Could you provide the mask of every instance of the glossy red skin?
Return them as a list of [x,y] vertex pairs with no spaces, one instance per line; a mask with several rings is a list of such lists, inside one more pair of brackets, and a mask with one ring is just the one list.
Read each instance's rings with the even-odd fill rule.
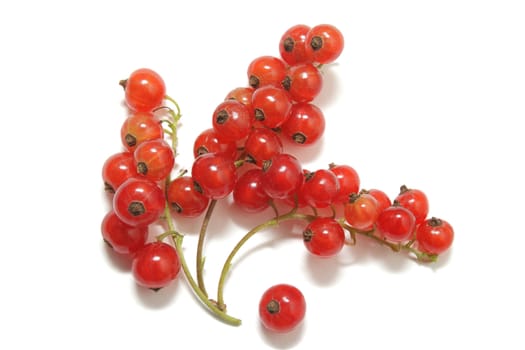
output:
[[237,147],[235,142],[229,141],[222,139],[217,131],[213,128],[208,128],[201,132],[197,137],[194,142],[193,151],[195,159],[196,158],[201,155],[207,153],[221,153],[231,159],[235,159],[237,154]]
[[166,190],[166,198],[172,209],[174,209],[177,214],[183,217],[191,218],[199,216],[206,210],[209,204],[209,198],[198,192],[195,188],[193,178],[190,176],[180,176],[171,181]]
[[270,198],[262,188],[262,178],[263,174],[262,170],[258,168],[254,168],[243,173],[238,179],[233,190],[233,198],[235,203],[242,209],[247,212],[254,213],[262,211],[269,207]]
[[231,159],[222,154],[208,153],[200,156],[195,159],[192,168],[191,175],[202,191],[203,195],[211,199],[220,199],[225,197],[231,193],[235,184],[236,178],[236,167]]
[[[247,106],[240,102],[235,100],[227,100],[220,103],[216,108],[213,113],[212,123],[213,127],[217,132],[220,138],[226,141],[236,141],[245,138],[250,132],[253,120],[253,115],[251,111]],[[225,118],[220,118],[224,115],[228,116]]]
[[[311,29],[308,33],[306,39],[306,48],[307,54],[311,56],[313,61],[320,64],[326,64],[334,62],[341,54],[344,48],[344,38],[339,29],[332,25],[328,24],[321,24],[313,27]],[[311,45],[313,37],[320,37],[322,40],[322,46],[319,50],[314,50]]]
[[416,232],[416,241],[418,249],[429,254],[442,254],[450,248],[454,239],[454,231],[451,225],[446,220],[434,218],[429,218],[418,226]]
[[[280,58],[272,56],[260,56],[251,61],[247,70],[247,74],[250,86],[256,89],[264,86],[271,85],[279,86],[285,77],[287,67],[285,62]],[[256,81],[253,79],[256,78]]]
[[422,223],[427,217],[429,210],[429,204],[428,199],[425,193],[420,190],[416,189],[404,189],[403,186],[399,194],[394,200],[396,202],[400,205],[408,209],[413,213],[416,218],[416,224]]
[[[295,64],[311,62],[312,58],[306,50],[306,38],[307,34],[311,27],[303,24],[299,24],[291,27],[287,30],[285,32],[282,36],[279,43],[279,50],[281,58],[289,65],[295,65]],[[293,44],[294,42],[293,47],[291,51],[287,51],[284,44],[286,39],[292,40]]]
[[[300,324],[304,318],[306,311],[306,303],[303,293],[297,288],[287,284],[279,284],[271,287],[264,292],[259,303],[259,312],[260,320],[264,327],[269,330],[274,332],[281,333],[290,332]],[[273,300],[279,304],[279,312],[273,314],[268,311],[267,306]]]
[[345,234],[343,228],[335,219],[326,217],[318,217],[308,224],[303,234],[305,246],[310,253],[316,256],[325,258],[337,255],[342,249],[345,243]]
[[307,204],[315,208],[325,208],[331,205],[339,190],[339,183],[337,177],[330,170],[324,169],[319,169],[312,173],[307,175],[305,181],[300,190],[302,197]]
[[354,199],[349,200],[344,206],[344,217],[348,224],[358,230],[363,231],[368,231],[373,229],[375,223],[380,214],[378,202],[372,195],[365,193],[361,193]]
[[[113,198],[113,208],[117,216],[125,223],[132,226],[146,226],[158,220],[165,209],[165,195],[161,188],[153,181],[143,178],[130,178],[123,183],[117,190]],[[144,213],[135,216],[129,211],[129,207],[132,202],[142,203],[145,209]]]
[[136,177],[138,175],[134,161],[133,154],[130,152],[120,152],[110,156],[105,162],[102,169],[102,177],[108,192],[115,192],[123,182],[132,177]]
[[[129,151],[133,152],[139,144],[145,141],[157,139],[163,139],[164,135],[164,131],[160,122],[150,113],[137,112],[131,115],[126,119],[121,127],[121,140],[124,147]],[[126,136],[131,137],[134,143],[129,144],[126,140]]]
[[[137,171],[142,176],[153,181],[157,181],[164,180],[171,172],[175,163],[175,156],[171,145],[166,141],[162,139],[156,139],[154,140],[144,141],[135,149],[134,154],[135,165],[137,166]],[[148,172],[142,173],[138,167],[139,163],[145,164]]]
[[281,126],[281,133],[284,138],[298,145],[310,145],[315,143],[323,136],[325,129],[325,118],[321,109],[314,104],[302,102],[304,103],[299,103],[293,104],[288,118]]
[[113,210],[110,210],[105,216],[101,224],[101,231],[104,241],[110,245],[113,251],[119,254],[132,256],[134,254],[145,245],[148,237],[148,226],[141,226],[135,227],[127,224],[120,220]]
[[384,191],[377,189],[371,189],[366,191],[375,198],[378,204],[378,210],[380,214],[384,209],[385,209],[391,206],[392,202],[388,196]]
[[147,244],[137,252],[132,263],[132,273],[136,282],[141,286],[152,289],[158,289],[166,286],[178,276],[181,268],[181,264],[177,253],[173,246],[163,242],[156,241]]
[[[280,87],[268,85],[257,89],[252,96],[252,107],[254,108],[256,121],[258,121],[266,127],[272,129],[281,126],[288,118],[292,109],[292,101],[288,92]],[[257,109],[263,114],[263,119],[258,119]]]
[[166,92],[166,88],[163,78],[156,72],[147,68],[141,68],[132,72],[126,82],[125,89],[125,101],[130,109],[139,112],[149,112],[162,105]]
[[290,154],[282,153],[273,157],[267,166],[263,166],[263,177],[262,181],[264,190],[272,199],[285,199],[298,191],[304,182],[302,167],[297,158]]
[[233,89],[226,95],[225,100],[235,100],[240,102],[245,105],[251,110],[252,110],[252,98],[253,92],[256,90],[252,87],[238,87]]
[[415,222],[415,217],[410,210],[400,206],[393,205],[381,212],[376,222],[376,228],[380,235],[391,242],[403,242],[412,239],[415,232],[416,223]]
[[289,67],[286,80],[287,79],[289,83],[288,88],[284,87],[290,94],[293,101],[298,102],[310,102],[315,99],[322,90],[323,82],[323,78],[321,73],[318,68],[311,63],[302,63],[304,64],[299,64]]
[[261,167],[263,162],[270,159],[283,151],[283,145],[281,139],[273,130],[266,128],[254,128],[250,133],[247,138],[244,145],[244,151],[246,155],[246,159]]
[[360,186],[360,178],[356,170],[352,167],[348,165],[341,165],[331,164],[329,168],[337,177],[340,185],[338,195],[334,199],[334,203],[345,203],[349,201],[349,196],[353,193],[358,193]]

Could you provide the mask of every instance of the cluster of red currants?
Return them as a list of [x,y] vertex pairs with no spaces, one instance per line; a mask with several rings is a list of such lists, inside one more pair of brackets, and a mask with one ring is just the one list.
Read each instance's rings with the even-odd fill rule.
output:
[[[324,24],[311,27],[300,24],[289,28],[279,41],[279,56],[258,56],[247,67],[247,85],[232,89],[213,111],[211,125],[196,137],[193,148],[194,158],[190,173],[181,170],[172,180],[171,176],[176,167],[177,124],[181,115],[178,104],[167,95],[163,79],[152,69],[138,69],[120,83],[125,89],[125,101],[131,112],[120,129],[124,150],[108,158],[103,167],[103,178],[106,189],[112,195],[112,208],[102,221],[102,236],[116,253],[129,255],[132,259],[132,273],[138,284],[154,290],[164,287],[178,276],[181,269],[198,297],[210,310],[229,323],[239,324],[239,320],[227,315],[223,294],[224,283],[235,254],[250,237],[285,220],[303,220],[305,224],[302,239],[307,250],[313,255],[326,258],[335,256],[347,245],[356,245],[356,235],[364,235],[397,252],[404,251],[423,261],[434,261],[451,246],[454,234],[451,226],[444,220],[428,216],[429,204],[423,191],[402,186],[399,194],[393,201],[379,189],[361,189],[359,175],[351,166],[331,164],[325,169],[305,170],[297,157],[284,150],[286,141],[303,146],[314,144],[322,137],[325,127],[325,118],[320,108],[313,103],[323,87],[323,68],[337,59],[344,49],[343,34],[333,25]],[[250,230],[235,246],[225,262],[220,278],[216,299],[210,299],[204,284],[202,250],[208,221],[216,201],[231,196],[237,206],[250,213],[259,212],[271,207],[276,216]],[[279,332],[289,331],[299,324],[304,317],[306,306],[303,294],[295,286],[280,284],[269,288],[262,297],[259,307],[261,321],[268,329]],[[182,253],[183,235],[175,229],[176,215],[192,218],[205,214],[199,238],[197,257],[197,282],[192,276]],[[161,222],[167,227],[164,233],[149,241],[149,226]],[[327,214],[320,214],[323,209],[332,210]],[[283,208],[290,208],[283,214],[278,211]],[[167,107],[169,101],[176,109]]]

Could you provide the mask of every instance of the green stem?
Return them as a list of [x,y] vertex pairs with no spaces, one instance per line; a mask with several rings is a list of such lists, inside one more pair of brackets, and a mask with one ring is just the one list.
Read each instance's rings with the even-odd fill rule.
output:
[[218,309],[225,310],[226,306],[224,302],[224,287],[226,278],[232,265],[232,261],[243,245],[253,236],[257,233],[264,230],[278,225],[280,222],[288,220],[301,220],[312,221],[316,216],[297,213],[295,208],[293,210],[285,214],[277,216],[263,223],[256,226],[246,233],[238,242],[230,253],[225,262],[222,269],[218,285],[217,298]]
[[166,94],[165,99],[171,102],[175,107],[175,111],[172,109],[168,107],[169,112],[173,120],[168,123],[168,124],[170,128],[172,131],[170,134],[172,143],[172,147],[175,154],[176,156],[177,152],[176,152],[178,141],[177,130],[177,126],[180,119],[182,115],[181,114],[180,106],[178,104],[174,99],[167,95]]
[[204,265],[205,261],[203,256],[204,244],[206,234],[208,225],[215,207],[217,200],[211,200],[204,218],[201,227],[199,234],[198,240],[196,260],[196,266],[198,286],[205,295],[209,295],[206,291],[205,286],[203,275]]
[[238,326],[241,324],[241,320],[226,314],[223,310],[219,309],[215,303],[209,299],[205,293],[198,286],[193,277],[187,264],[182,246],[184,236],[176,231],[173,224],[169,207],[166,205],[165,211],[165,215],[171,238],[172,238],[174,246],[178,254],[183,272],[190,286],[198,298],[214,316],[228,324]]

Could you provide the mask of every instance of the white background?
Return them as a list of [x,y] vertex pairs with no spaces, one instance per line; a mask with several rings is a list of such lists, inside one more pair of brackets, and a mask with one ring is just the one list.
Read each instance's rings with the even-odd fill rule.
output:
[[[522,318],[525,311],[523,276],[524,225],[523,119],[525,112],[525,9],[522,1],[497,0],[378,1],[336,1],[238,1],[99,1],[4,1],[0,6],[1,203],[0,300],[0,349],[39,348],[91,349],[95,348],[148,349],[172,348],[287,349],[291,348],[418,349],[478,348],[523,349]],[[182,106],[178,166],[190,168],[195,135],[210,125],[212,111],[230,89],[247,84],[246,69],[253,57],[278,54],[278,39],[289,26],[300,24],[334,23],[343,33],[347,44],[336,64],[326,67],[324,90],[316,101],[327,117],[326,135],[317,146],[296,152],[306,168],[324,167],[331,162],[351,164],[360,174],[363,188],[378,187],[394,197],[402,183],[426,191],[430,201],[430,214],[444,218],[454,226],[456,234],[453,249],[432,266],[423,265],[362,239],[335,259],[320,261],[309,256],[300,241],[285,233],[301,229],[291,224],[256,237],[244,247],[234,265],[224,294],[231,314],[244,320],[239,328],[219,323],[200,306],[183,279],[157,293],[135,287],[125,260],[113,258],[101,240],[100,223],[109,205],[102,186],[101,167],[107,157],[120,150],[119,128],[126,115],[120,81],[137,67],[152,67],[164,77],[168,91]],[[261,329],[257,314],[257,301],[264,290],[279,281],[294,284],[304,292],[308,305],[305,321],[295,332],[274,336]],[[250,228],[272,214],[242,215],[226,202],[219,204],[206,246],[206,282],[214,292],[220,266],[236,241]],[[186,233],[185,248],[192,268],[199,220],[179,223]]]

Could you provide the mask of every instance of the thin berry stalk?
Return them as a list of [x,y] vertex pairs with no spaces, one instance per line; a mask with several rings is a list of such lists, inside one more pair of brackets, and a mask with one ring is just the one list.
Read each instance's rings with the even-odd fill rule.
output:
[[191,288],[199,299],[214,316],[228,324],[238,326],[241,324],[241,320],[227,314],[222,310],[212,301],[206,295],[199,287],[197,283],[193,277],[187,264],[182,246],[184,236],[176,231],[174,227],[169,206],[166,204],[165,212],[165,216],[169,231],[167,233],[172,239],[175,248],[179,256],[179,258],[184,275]]

